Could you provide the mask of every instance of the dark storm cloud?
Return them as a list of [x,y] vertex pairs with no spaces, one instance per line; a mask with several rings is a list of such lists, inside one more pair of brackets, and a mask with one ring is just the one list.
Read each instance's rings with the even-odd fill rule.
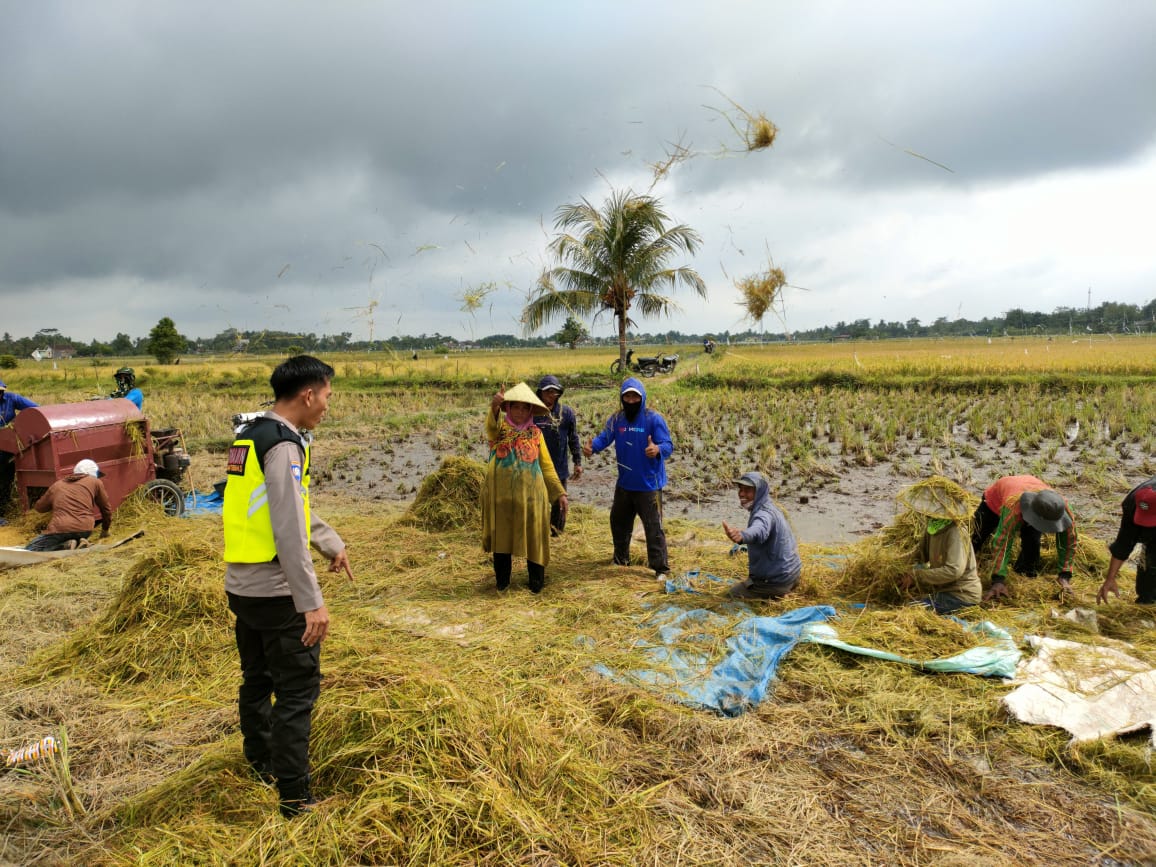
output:
[[[1156,130],[1149,85],[1156,80],[1156,5],[1058,3],[937,5],[820,3],[804,6],[601,3],[565,8],[552,4],[204,4],[8,2],[0,35],[0,117],[7,119],[0,149],[0,299],[85,280],[240,293],[258,305],[267,293],[325,289],[338,298],[381,290],[436,300],[423,322],[462,320],[452,293],[491,279],[525,290],[540,263],[557,205],[586,195],[600,202],[608,181],[647,189],[653,163],[680,140],[700,153],[656,188],[675,219],[695,224],[715,252],[748,227],[773,236],[793,196],[821,188],[851,197],[910,188],[955,189],[1125,162],[1152,145]],[[772,151],[749,155],[719,110],[744,123],[724,94],[776,121],[782,132]],[[769,180],[785,186],[784,201],[744,203],[738,215],[697,210],[711,194],[750,189]],[[518,304],[512,294],[499,305],[504,323]]]

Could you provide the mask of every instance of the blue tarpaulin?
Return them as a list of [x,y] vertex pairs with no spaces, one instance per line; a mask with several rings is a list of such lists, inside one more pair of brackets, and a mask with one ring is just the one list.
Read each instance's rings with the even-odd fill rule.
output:
[[979,633],[992,639],[989,644],[970,648],[950,657],[926,660],[920,660],[870,647],[850,644],[839,639],[837,629],[829,624],[808,625],[803,631],[802,640],[826,645],[857,654],[883,660],[899,662],[928,671],[943,673],[960,673],[1007,678],[1013,678],[1021,654],[1012,636],[1004,629],[988,621],[973,624],[952,617],[968,631]]
[[[652,636],[635,642],[650,666],[621,672],[600,663],[593,670],[612,679],[647,687],[674,701],[735,717],[758,705],[767,695],[781,658],[802,639],[879,659],[902,662],[928,671],[975,674],[983,676],[1012,677],[1021,654],[1009,632],[987,621],[973,625],[953,617],[967,629],[990,637],[990,643],[944,659],[918,660],[874,648],[852,645],[840,640],[836,629],[825,621],[838,617],[832,606],[811,606],[794,609],[776,617],[758,617],[743,602],[724,603],[724,613],[698,608],[689,609],[673,604],[655,608],[637,617],[639,629]],[[671,596],[717,594],[727,582],[717,577],[695,570],[667,580],[663,589]]]
[[184,516],[204,514],[220,514],[222,510],[223,496],[215,490],[203,493],[193,492],[186,495]]
[[[680,703],[712,710],[727,716],[737,716],[758,705],[766,696],[780,660],[798,642],[803,626],[835,616],[835,610],[828,606],[811,606],[793,610],[776,617],[750,616],[735,622],[734,618],[703,609],[685,609],[676,605],[669,605],[650,612],[640,619],[639,627],[656,635],[657,641],[641,641],[637,643],[654,667],[618,673],[604,665],[595,666],[597,672],[613,679],[633,683],[651,688]],[[692,592],[689,582],[668,582],[667,592]],[[736,605],[736,611],[750,612],[746,605]],[[730,632],[729,637],[720,645],[720,638]],[[713,575],[705,578],[718,581]]]

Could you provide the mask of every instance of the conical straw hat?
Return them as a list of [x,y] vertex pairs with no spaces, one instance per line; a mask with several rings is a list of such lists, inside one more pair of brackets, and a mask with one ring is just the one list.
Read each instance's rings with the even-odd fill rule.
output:
[[545,405],[530,386],[523,382],[520,382],[504,392],[503,409],[509,402],[521,402],[529,404],[544,411],[548,411]]
[[904,489],[897,497],[898,501],[911,510],[925,516],[944,519],[961,520],[969,517],[972,509],[967,492],[956,483],[942,476],[933,476],[928,479]]

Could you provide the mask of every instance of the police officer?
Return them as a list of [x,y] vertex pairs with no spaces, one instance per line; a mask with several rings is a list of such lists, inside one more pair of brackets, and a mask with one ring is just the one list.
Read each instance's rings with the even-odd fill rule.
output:
[[236,616],[236,641],[243,671],[239,695],[239,714],[245,757],[261,779],[277,781],[281,813],[289,819],[311,809],[317,803],[311,792],[308,752],[312,710],[320,690],[320,644],[328,635],[330,619],[310,556],[310,545],[330,559],[330,570],[353,577],[345,545],[336,532],[311,511],[309,494],[310,436],[327,411],[334,368],[311,356],[301,355],[286,360],[274,370],[270,380],[275,399],[273,409],[243,428],[230,448],[223,511],[226,571],[225,584],[230,608]]

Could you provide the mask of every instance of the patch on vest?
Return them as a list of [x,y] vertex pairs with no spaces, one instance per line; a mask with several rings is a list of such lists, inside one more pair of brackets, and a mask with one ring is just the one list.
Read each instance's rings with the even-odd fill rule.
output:
[[290,461],[290,470],[292,475],[298,484],[300,484],[302,480],[302,464],[297,461]]
[[227,468],[227,474],[236,475],[244,475],[244,470],[250,447],[249,445],[232,445],[229,450]]

